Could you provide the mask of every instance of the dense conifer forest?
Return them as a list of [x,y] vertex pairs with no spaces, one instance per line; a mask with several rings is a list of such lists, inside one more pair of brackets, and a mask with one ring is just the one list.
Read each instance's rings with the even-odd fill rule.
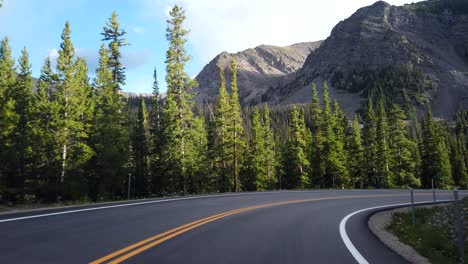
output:
[[[57,67],[53,68],[50,59],[45,60],[37,84],[33,79],[27,49],[23,50],[19,59],[13,58],[8,38],[1,40],[0,48],[0,200],[9,204],[35,202],[119,200],[127,198],[128,180],[132,182],[130,193],[132,198],[223,192],[258,191],[286,189],[333,188],[339,189],[360,188],[466,188],[468,158],[466,132],[468,112],[461,112],[451,120],[434,119],[429,107],[421,117],[406,102],[412,100],[425,103],[420,91],[430,89],[421,71],[402,67],[369,74],[359,73],[347,79],[335,74],[332,84],[344,89],[368,91],[368,100],[362,111],[349,120],[336,101],[330,101],[327,83],[323,84],[323,98],[319,98],[316,84],[310,84],[314,99],[308,104],[285,107],[255,106],[240,106],[235,60],[226,71],[218,69],[220,84],[216,103],[195,105],[191,89],[197,85],[184,70],[190,57],[185,48],[189,32],[184,27],[184,9],[174,5],[168,20],[166,36],[169,46],[166,56],[167,95],[162,99],[155,69],[154,73],[153,94],[152,98],[126,98],[120,88],[125,84],[125,67],[122,63],[122,51],[128,43],[115,11],[104,25],[101,40],[99,66],[93,79],[89,78],[85,59],[76,56],[72,40],[72,27],[67,21],[62,32]],[[401,76],[400,82],[395,81],[395,76]]]

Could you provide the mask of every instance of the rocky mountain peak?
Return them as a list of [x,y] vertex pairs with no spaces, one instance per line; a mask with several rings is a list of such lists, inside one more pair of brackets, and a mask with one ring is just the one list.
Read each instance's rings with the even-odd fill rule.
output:
[[234,54],[223,53],[207,65],[197,77],[200,84],[198,100],[216,99],[218,85],[216,65],[226,68],[232,57],[237,60],[239,67],[238,76],[241,102],[254,103],[267,102],[284,105],[311,102],[310,82],[314,82],[320,87],[326,80],[329,84],[331,97],[338,100],[349,116],[360,109],[369,97],[384,95],[395,103],[413,106],[424,110],[429,103],[432,107],[434,114],[441,117],[450,117],[461,108],[468,108],[468,0],[430,0],[401,6],[393,6],[383,1],[379,1],[369,6],[361,8],[348,18],[338,23],[324,42],[297,44],[286,47],[279,47],[263,45]]
[[[262,45],[239,52],[235,53],[231,53],[223,52],[219,54],[207,65],[202,70],[196,78],[199,86],[196,90],[198,94],[196,99],[199,103],[205,100],[213,101],[217,94],[219,85],[218,74],[218,67],[225,69],[229,67],[231,60],[236,60],[238,67],[238,83],[241,99],[245,102],[258,97],[270,87],[276,84],[279,77],[288,75],[295,72],[303,66],[304,62],[309,54],[321,45],[322,41],[310,42],[299,43],[284,47],[268,45]],[[226,71],[228,76],[228,69]]]

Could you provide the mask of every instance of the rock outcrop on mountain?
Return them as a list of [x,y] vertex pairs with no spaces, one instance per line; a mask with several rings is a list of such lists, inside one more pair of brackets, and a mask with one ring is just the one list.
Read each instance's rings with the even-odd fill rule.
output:
[[[254,78],[247,76],[240,88],[241,99],[245,102],[267,102],[284,105],[311,102],[310,82],[314,82],[320,87],[326,80],[330,87],[331,96],[337,99],[349,115],[360,109],[368,97],[383,94],[400,104],[411,104],[422,110],[428,103],[432,106],[435,116],[450,117],[461,108],[468,108],[468,0],[430,0],[402,6],[392,6],[382,1],[360,9],[349,18],[337,24],[328,38],[308,56],[302,67],[296,71],[286,72],[259,85],[257,80],[263,80],[268,76],[260,71],[254,71]],[[210,62],[196,79],[200,81],[199,93],[214,97],[217,83],[203,78],[214,69]],[[228,60],[228,54],[220,54],[215,61],[219,61],[223,56]],[[205,88],[212,92],[204,93]],[[215,70],[211,75],[216,76]]]
[[258,99],[271,87],[278,85],[278,81],[281,77],[292,74],[302,67],[308,55],[320,46],[322,41],[300,43],[284,47],[264,45],[249,49],[233,54],[224,52],[215,57],[210,63],[203,68],[196,78],[199,85],[196,91],[198,93],[195,99],[197,102],[212,101],[216,98],[219,86],[218,67],[226,69],[226,74],[229,75],[229,66],[231,61],[235,59],[238,66],[238,83],[241,101],[245,103]]

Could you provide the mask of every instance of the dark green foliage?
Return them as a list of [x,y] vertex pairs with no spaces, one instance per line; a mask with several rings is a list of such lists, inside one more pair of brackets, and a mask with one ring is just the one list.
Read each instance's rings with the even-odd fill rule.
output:
[[189,57],[186,53],[184,46],[187,41],[186,36],[189,32],[183,28],[183,23],[185,19],[185,14],[183,9],[176,5],[170,12],[170,18],[167,22],[166,36],[169,43],[169,48],[166,54],[166,80],[168,89],[161,120],[162,150],[161,156],[164,167],[162,171],[167,179],[163,180],[167,183],[166,188],[168,192],[174,192],[182,190],[184,194],[187,193],[191,172],[189,169],[192,163],[193,149],[190,148],[192,141],[191,128],[195,126],[196,119],[192,111],[193,103],[192,95],[187,91],[197,84],[188,75],[184,69]]
[[244,144],[245,146],[244,138],[244,134],[243,121],[241,113],[241,108],[239,100],[237,82],[237,66],[235,61],[233,60],[230,67],[231,73],[231,95],[229,99],[229,108],[230,112],[228,114],[228,144],[232,151],[232,162],[233,160],[232,168],[234,185],[233,188],[234,192],[240,191],[239,173],[243,156]]
[[320,101],[319,99],[316,85],[313,83],[311,84],[312,92],[312,102],[310,108],[310,127],[312,135],[311,153],[309,158],[311,163],[312,175],[312,185],[314,186],[325,187],[325,180],[324,176],[325,172],[323,157],[324,137],[322,128],[323,126],[323,122],[325,122],[322,117],[322,110],[320,106]]
[[153,75],[154,80],[153,85],[153,95],[151,99],[151,107],[152,109],[149,122],[150,130],[150,146],[150,158],[149,156],[150,166],[151,185],[150,187],[151,193],[160,193],[164,184],[162,180],[163,180],[163,176],[161,172],[162,167],[161,160],[162,147],[161,128],[161,124],[162,106],[160,98],[160,94],[156,68],[155,67]]
[[265,143],[264,133],[263,129],[264,125],[259,109],[256,107],[254,107],[252,118],[252,134],[249,146],[249,156],[248,165],[250,170],[251,176],[249,181],[244,181],[244,186],[249,190],[264,190],[268,188],[267,175],[266,169],[265,154]]
[[420,145],[422,161],[421,170],[421,179],[422,187],[426,188],[430,188],[433,180],[435,188],[447,188],[452,185],[451,168],[446,140],[446,133],[441,125],[433,120],[432,111],[429,109],[422,123],[422,144]]
[[[69,22],[63,30],[56,72],[52,71],[50,59],[45,60],[38,83],[34,88],[27,51],[23,50],[16,66],[6,37],[0,44],[0,196],[5,203],[20,203],[27,199],[42,202],[62,200],[112,200],[126,198],[129,175],[132,181],[131,197],[139,198],[173,194],[186,194],[256,190],[318,188],[430,188],[433,180],[436,188],[466,187],[468,180],[468,146],[467,137],[468,111],[462,111],[456,118],[456,123],[434,120],[430,110],[421,125],[415,110],[408,107],[413,99],[425,104],[424,97],[432,90],[431,83],[420,70],[408,66],[356,73],[345,78],[337,73],[333,81],[338,88],[355,91],[362,88],[369,98],[361,119],[357,114],[350,123],[337,101],[331,103],[327,83],[323,87],[323,103],[319,98],[316,85],[312,84],[312,100],[310,104],[287,107],[241,106],[237,84],[237,64],[232,60],[229,71],[229,86],[223,69],[219,69],[219,94],[216,103],[195,105],[191,88],[197,84],[184,72],[189,56],[185,49],[188,31],[183,28],[185,17],[183,9],[176,5],[171,11],[167,26],[168,47],[166,62],[167,96],[162,101],[155,69],[152,98],[123,98],[120,88],[126,78],[120,48],[127,45],[115,12],[104,28],[104,40],[110,43],[101,45],[99,65],[91,86],[85,59],[76,57]],[[402,107],[392,102],[401,102]]]
[[303,110],[299,110],[296,106],[293,106],[290,111],[290,116],[289,125],[290,135],[286,144],[283,157],[283,171],[282,184],[283,188],[297,188],[302,189],[308,187],[310,180],[308,172],[310,163],[306,154],[306,129],[303,116]]
[[388,123],[387,116],[383,100],[382,98],[379,102],[379,106],[377,114],[377,124],[376,128],[377,136],[377,148],[376,163],[377,169],[376,173],[377,181],[377,186],[383,188],[390,188],[393,184],[393,178],[391,174],[390,167],[391,166],[390,161],[389,138],[388,133],[389,135]]
[[36,181],[31,181],[31,190],[39,201],[44,201],[49,202],[55,200],[58,194],[57,184],[58,178],[56,173],[58,169],[54,150],[60,148],[54,140],[53,129],[53,122],[52,91],[57,82],[57,76],[53,71],[51,67],[51,60],[47,58],[42,69],[38,84],[38,90],[33,96],[30,111],[30,118],[29,127],[32,153],[31,170],[31,174],[35,177]]
[[109,63],[108,51],[102,43],[100,50],[100,59],[94,82],[95,98],[96,109],[94,118],[95,122],[92,138],[95,155],[92,161],[92,167],[94,172],[89,179],[91,199],[96,200],[99,193],[101,197],[110,198],[114,198],[123,196],[126,190],[122,183],[127,177],[127,170],[124,166],[128,159],[129,134],[128,129],[125,123],[126,116],[122,99],[120,94],[116,88],[116,84],[113,79],[112,74],[112,70]]
[[132,159],[134,162],[132,170],[133,170],[134,184],[134,189],[133,194],[137,197],[146,197],[148,194],[149,188],[149,171],[150,167],[149,158],[149,133],[148,114],[146,108],[145,101],[141,98],[141,103],[139,108],[137,116],[136,123],[132,131],[131,138],[132,146],[131,150]]
[[345,162],[346,160],[346,154],[343,152],[344,148],[344,131],[342,125],[343,120],[339,120],[340,116],[340,110],[338,105],[335,105],[335,110],[333,114],[331,110],[329,94],[327,83],[324,83],[324,98],[322,114],[322,131],[324,140],[323,141],[323,151],[324,181],[324,187],[341,187],[348,184],[348,174]]
[[362,133],[363,135],[364,157],[365,170],[364,187],[378,186],[377,169],[377,153],[378,149],[377,134],[377,117],[373,109],[373,104],[371,100],[369,100],[367,108],[365,110],[363,122],[363,129]]
[[19,175],[18,175],[15,157],[15,131],[17,131],[20,119],[22,119],[16,111],[17,109],[14,91],[16,91],[15,62],[11,54],[8,38],[4,38],[1,43],[0,48],[0,127],[0,158],[2,161],[0,165],[0,170],[2,198],[8,201],[14,201],[22,198],[16,196],[21,190],[17,188],[18,183],[21,184],[18,180]]
[[420,179],[416,175],[416,164],[418,149],[416,143],[409,138],[407,126],[405,122],[406,117],[402,109],[397,105],[393,105],[389,112],[388,122],[389,124],[389,144],[390,150],[389,154],[391,162],[391,167],[390,169],[393,176],[393,185],[407,188],[411,187],[416,188],[421,186]]
[[362,143],[361,134],[361,130],[359,126],[358,116],[356,115],[351,125],[348,129],[347,139],[347,143],[346,147],[348,154],[348,168],[350,177],[350,181],[349,185],[355,188],[363,188],[364,186],[365,177],[364,148]]
[[424,76],[422,69],[409,65],[404,65],[397,67],[391,66],[382,68],[378,70],[370,70],[354,71],[346,75],[341,72],[335,72],[331,82],[332,86],[338,89],[346,90],[352,92],[362,92],[364,97],[376,99],[382,98],[386,99],[385,105],[390,106],[394,103],[401,105],[407,105],[410,101],[420,105],[424,105],[428,103],[428,94],[432,92],[435,88],[433,82]]
[[224,69],[218,68],[219,73],[220,85],[214,115],[214,119],[212,123],[214,132],[213,159],[216,172],[217,182],[222,191],[228,191],[232,182],[228,174],[228,169],[230,162],[229,158],[231,151],[228,144],[229,142],[228,135],[228,129],[230,125],[229,119],[229,115],[231,111],[229,101],[229,94],[227,93]]
[[121,47],[129,45],[124,37],[126,31],[120,28],[120,23],[118,22],[117,13],[114,11],[106,24],[103,28],[103,32],[101,34],[103,37],[102,41],[109,41],[108,47],[109,53],[109,66],[112,72],[112,79],[114,83],[119,84],[114,88],[119,89],[121,85],[125,85],[125,68],[121,62],[122,55],[121,51]]

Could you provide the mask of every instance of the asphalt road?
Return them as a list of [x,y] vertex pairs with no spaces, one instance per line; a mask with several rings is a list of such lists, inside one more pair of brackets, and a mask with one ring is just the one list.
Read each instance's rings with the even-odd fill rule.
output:
[[[211,197],[200,197],[169,201],[165,200],[147,200],[145,204],[119,204],[105,205],[98,209],[89,206],[84,207],[48,210],[17,214],[0,215],[0,263],[91,263],[156,263],[317,263],[358,263],[345,244],[339,229],[340,223],[345,216],[359,210],[372,207],[410,202],[409,191],[384,190],[344,191],[287,191],[271,193],[256,193]],[[375,209],[351,217],[347,223],[346,230],[349,239],[365,260],[370,263],[407,263],[401,257],[382,244],[367,228],[367,218]],[[432,201],[432,192],[416,191],[415,201]],[[246,208],[200,222],[193,222],[207,217],[242,208]],[[437,199],[452,199],[452,192],[437,193]],[[102,258],[114,253],[109,259]],[[168,234],[156,236],[169,230]],[[184,229],[173,229],[185,225]],[[71,212],[69,210],[88,210]]]

